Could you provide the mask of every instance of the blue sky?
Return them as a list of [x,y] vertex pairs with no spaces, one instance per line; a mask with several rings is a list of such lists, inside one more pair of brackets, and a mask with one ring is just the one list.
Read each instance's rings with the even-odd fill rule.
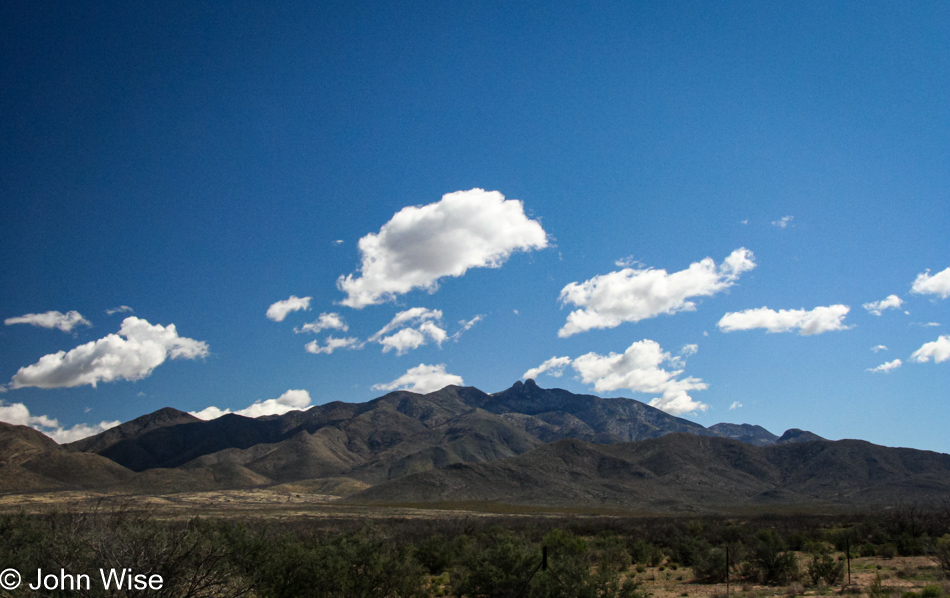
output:
[[338,400],[365,401],[398,387],[425,389],[447,381],[499,392],[533,369],[540,386],[643,400],[706,425],[724,421],[809,429],[823,436],[950,452],[950,207],[950,7],[945,3],[791,2],[413,3],[98,3],[83,5],[8,3],[0,9],[0,286],[0,420],[34,425],[63,441],[168,405],[212,417],[227,410],[256,415]]

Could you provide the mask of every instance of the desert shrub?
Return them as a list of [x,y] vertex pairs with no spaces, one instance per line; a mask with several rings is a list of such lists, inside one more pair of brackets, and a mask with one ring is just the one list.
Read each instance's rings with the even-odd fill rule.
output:
[[815,586],[823,583],[827,585],[835,585],[840,581],[843,575],[844,563],[833,558],[832,554],[828,550],[824,550],[819,547],[812,555],[811,561],[807,567],[807,573],[811,581]]
[[916,556],[923,555],[925,551],[926,536],[914,536],[906,533],[898,536],[895,543],[897,552],[902,556]]
[[512,598],[524,595],[534,574],[539,569],[541,558],[540,550],[533,546],[521,537],[505,530],[495,530],[491,533],[479,535],[478,548],[466,553],[460,562],[453,570],[451,576],[453,592],[458,596]]
[[627,542],[627,549],[633,562],[650,566],[658,566],[665,558],[663,551],[655,545],[642,539],[638,538]]
[[703,553],[695,556],[693,564],[693,570],[695,578],[699,581],[707,583],[719,583],[726,580],[726,557],[725,550],[717,547],[708,549]]
[[264,598],[292,598],[335,596],[344,597],[377,596],[423,596],[424,568],[413,560],[408,546],[396,546],[367,530],[356,533],[297,537],[283,535],[262,542],[255,569],[258,593]]
[[894,558],[898,552],[895,544],[891,543],[884,543],[878,547],[877,553],[881,558],[890,559]]
[[543,539],[542,544],[548,547],[549,553],[548,568],[537,573],[531,582],[530,598],[557,598],[565,596],[580,598],[632,598],[645,596],[639,589],[639,584],[633,580],[621,581],[621,573],[629,567],[629,561],[617,550],[617,544],[607,543],[607,553],[601,553],[601,557],[608,557],[595,567],[591,567],[592,554],[584,540],[567,531],[553,530]]
[[[158,522],[148,511],[134,511],[118,504],[86,513],[62,511],[40,516],[15,515],[0,517],[0,562],[22,571],[41,569],[82,573],[107,569],[132,569],[134,573],[157,574],[163,578],[162,589],[148,591],[150,596],[193,598],[219,596],[225,598],[246,595],[251,587],[251,580],[242,574],[239,564],[247,545],[240,540],[245,531],[235,524],[193,520],[187,523]],[[113,594],[94,582],[83,595],[92,598]]]
[[876,574],[875,578],[869,586],[868,585],[867,591],[869,598],[889,598],[891,591],[883,586],[880,574]]
[[451,539],[441,534],[435,534],[422,539],[415,545],[414,558],[433,575],[437,575],[449,570],[460,562],[466,553],[473,548],[474,541],[470,536],[464,535],[457,536]]
[[921,598],[943,598],[943,588],[938,585],[928,585],[923,588],[920,593]]
[[797,563],[793,552],[787,550],[784,540],[773,530],[764,530],[758,534],[758,540],[751,550],[748,559],[752,568],[751,572],[761,583],[776,585],[786,585],[790,582],[797,579],[799,575]]
[[931,545],[930,552],[933,558],[941,569],[945,577],[950,578],[950,533],[945,535],[933,541]]
[[591,542],[592,554],[594,564],[600,569],[620,573],[628,570],[632,563],[631,555],[627,552],[626,543],[622,538],[615,534],[611,533],[601,533]]

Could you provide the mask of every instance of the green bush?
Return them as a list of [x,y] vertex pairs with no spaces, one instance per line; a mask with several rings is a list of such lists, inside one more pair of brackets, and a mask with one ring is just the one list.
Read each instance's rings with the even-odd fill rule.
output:
[[484,534],[478,538],[478,547],[464,555],[463,559],[453,570],[451,576],[453,593],[459,596],[513,598],[525,595],[534,574],[540,566],[541,556],[540,551],[521,537],[507,531],[500,530],[488,536]]
[[945,577],[950,578],[950,533],[943,536],[933,541],[930,551],[933,558],[941,569]]
[[749,556],[749,563],[755,576],[760,583],[772,585],[785,585],[799,578],[797,562],[793,553],[788,551],[784,541],[775,530],[764,530],[758,534],[757,542],[751,550]]
[[842,579],[844,566],[843,562],[835,560],[829,552],[819,552],[812,555],[812,559],[807,568],[807,573],[813,584],[816,585],[823,583],[827,585],[835,585]]

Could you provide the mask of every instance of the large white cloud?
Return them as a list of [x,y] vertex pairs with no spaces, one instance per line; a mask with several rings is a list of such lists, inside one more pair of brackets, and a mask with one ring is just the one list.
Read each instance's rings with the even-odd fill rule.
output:
[[284,320],[288,314],[294,311],[304,310],[308,310],[312,297],[305,297],[301,298],[291,295],[288,299],[275,302],[266,310],[266,317],[276,322],[280,322]]
[[849,329],[842,321],[850,310],[849,306],[837,304],[829,306],[820,306],[808,311],[803,309],[793,310],[773,310],[766,307],[728,313],[721,318],[717,325],[723,332],[764,328],[769,332],[788,332],[798,330],[800,335],[812,335],[832,331]]
[[317,354],[331,354],[338,349],[346,349],[350,350],[362,348],[364,343],[361,343],[358,338],[352,337],[337,338],[331,335],[325,339],[325,344],[321,346],[316,340],[310,342],[305,345],[305,350],[310,353]]
[[163,326],[132,316],[124,319],[119,332],[79,346],[67,352],[63,351],[43,356],[37,363],[20,369],[13,377],[10,388],[34,387],[45,388],[74,387],[88,384],[94,387],[100,382],[110,382],[116,380],[138,380],[146,377],[157,367],[169,359],[194,359],[207,356],[209,347],[205,342],[179,336],[174,324]]
[[887,309],[899,309],[904,302],[896,295],[892,294],[882,300],[863,304],[862,307],[872,315],[881,316],[883,311]]
[[899,358],[894,360],[890,361],[873,368],[868,368],[867,371],[877,373],[888,373],[902,366],[902,362]]
[[950,296],[950,267],[949,267],[931,277],[929,269],[918,275],[912,285],[911,292],[917,294],[932,294],[937,295],[944,299]]
[[417,307],[399,312],[388,324],[367,340],[383,345],[383,353],[395,350],[400,355],[426,344],[430,341],[434,342],[440,346],[448,337],[447,332],[439,326],[443,313],[439,310],[433,310]]
[[375,390],[390,391],[398,389],[423,394],[439,390],[449,385],[456,385],[460,386],[464,384],[462,377],[453,374],[447,373],[445,364],[431,365],[422,364],[410,369],[403,375],[389,383],[377,384],[371,387]]
[[[605,356],[592,352],[574,359],[572,366],[584,383],[593,385],[598,392],[608,392],[620,389],[628,389],[634,392],[661,395],[649,401],[650,405],[674,415],[706,410],[708,406],[693,399],[689,394],[690,390],[705,390],[709,386],[700,379],[692,377],[679,378],[683,370],[668,371],[660,367],[665,363],[677,365],[682,363],[683,356],[676,357],[663,351],[660,345],[652,340],[646,339],[632,343],[623,354],[611,353]],[[690,354],[695,351],[691,347],[683,354]]]
[[932,358],[935,363],[939,363],[950,360],[950,335],[942,335],[935,341],[926,343],[911,355],[911,359],[916,362],[921,363],[927,362]]
[[506,200],[500,192],[476,189],[445,194],[439,202],[421,206],[410,206],[399,211],[376,233],[370,233],[360,239],[361,265],[358,275],[341,276],[337,282],[338,288],[347,295],[341,304],[357,309],[391,300],[414,289],[437,290],[439,279],[447,276],[458,277],[464,275],[468,269],[480,267],[500,267],[513,252],[540,249],[548,246],[547,235],[539,223],[526,217],[521,200]]
[[522,377],[524,379],[534,379],[542,373],[546,373],[553,377],[560,377],[563,373],[563,369],[572,362],[571,357],[553,357],[545,361],[540,365],[525,372]]
[[15,425],[24,425],[36,429],[61,444],[71,442],[100,433],[121,423],[117,421],[103,421],[96,424],[79,423],[69,428],[62,427],[57,420],[44,415],[32,415],[27,407],[21,403],[6,403],[0,400],[0,421]]
[[22,316],[8,318],[3,322],[7,325],[20,324],[28,324],[38,326],[49,329],[55,328],[67,333],[71,332],[78,325],[91,326],[91,323],[87,320],[77,311],[70,311],[64,314],[58,311],[49,311],[38,314],[26,314]]
[[747,249],[741,248],[734,251],[717,267],[713,259],[708,257],[690,265],[687,269],[669,274],[664,270],[627,268],[592,278],[582,283],[572,282],[562,289],[559,299],[563,304],[572,304],[582,308],[571,312],[557,335],[564,337],[596,328],[613,328],[625,322],[636,322],[663,314],[695,310],[695,303],[688,300],[693,297],[711,296],[732,286],[741,274],[755,268],[754,255]]
[[278,398],[258,401],[247,407],[233,412],[229,408],[221,409],[214,406],[210,406],[200,411],[189,413],[200,419],[207,420],[215,419],[229,413],[240,415],[253,418],[272,415],[282,415],[294,410],[305,410],[311,406],[311,398],[308,390],[288,390]]
[[302,333],[309,332],[317,334],[324,330],[339,330],[346,332],[349,328],[339,313],[321,313],[315,321],[306,323],[299,327],[294,328],[294,333]]

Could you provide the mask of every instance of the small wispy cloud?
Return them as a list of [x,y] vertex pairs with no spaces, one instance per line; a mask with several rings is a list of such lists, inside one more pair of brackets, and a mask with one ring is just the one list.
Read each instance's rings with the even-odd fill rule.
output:
[[810,310],[799,309],[795,310],[775,310],[765,307],[726,313],[716,325],[724,332],[757,329],[764,329],[771,333],[790,332],[797,330],[803,336],[819,334],[830,331],[845,330],[849,328],[843,321],[850,309],[847,305],[820,306]]
[[63,332],[70,333],[76,326],[85,326],[90,327],[93,325],[87,320],[77,311],[70,311],[64,314],[58,311],[50,311],[42,313],[32,313],[5,319],[4,321],[5,325],[26,324],[49,329],[57,329]]
[[289,313],[301,310],[308,310],[310,305],[311,297],[306,297],[300,298],[292,294],[288,299],[284,300],[278,301],[269,306],[266,313],[266,317],[276,322],[280,322],[284,320]]
[[791,225],[794,218],[794,216],[788,215],[776,220],[771,222],[772,225],[782,229],[784,229]]
[[339,313],[321,313],[316,320],[294,328],[295,333],[303,333],[308,332],[317,334],[324,330],[339,330],[346,332],[349,328]]
[[889,362],[886,362],[876,367],[867,369],[868,372],[879,373],[888,373],[902,366],[902,362],[899,358]]
[[862,307],[869,312],[870,315],[881,316],[883,311],[889,309],[899,309],[904,302],[896,295],[892,294],[882,300],[863,304]]
[[738,401],[734,401],[730,406],[728,409],[733,410],[744,407],[742,403]]
[[113,315],[119,313],[134,313],[134,309],[129,306],[125,305],[121,305],[114,308],[104,310],[107,315]]
[[426,344],[431,340],[440,346],[448,337],[447,333],[440,325],[443,314],[440,310],[432,310],[421,307],[414,307],[400,312],[385,326],[369,338],[368,342],[375,342],[382,345],[384,353],[395,350],[398,356]]
[[545,373],[553,377],[561,377],[563,373],[563,369],[573,361],[570,357],[553,357],[545,361],[540,365],[525,372],[522,376],[523,379],[536,379],[540,374]]
[[469,330],[479,322],[484,319],[484,314],[479,314],[468,320],[460,320],[458,323],[460,324],[461,328],[450,337],[452,341],[457,341],[461,335]]
[[310,353],[315,354],[332,354],[335,350],[340,349],[355,350],[360,349],[365,345],[357,338],[353,337],[337,338],[331,335],[325,339],[325,343],[323,346],[316,340],[310,342],[305,345],[305,350]]
[[877,345],[871,348],[871,351],[875,353],[888,350],[888,349],[885,345],[881,344],[882,345]]

